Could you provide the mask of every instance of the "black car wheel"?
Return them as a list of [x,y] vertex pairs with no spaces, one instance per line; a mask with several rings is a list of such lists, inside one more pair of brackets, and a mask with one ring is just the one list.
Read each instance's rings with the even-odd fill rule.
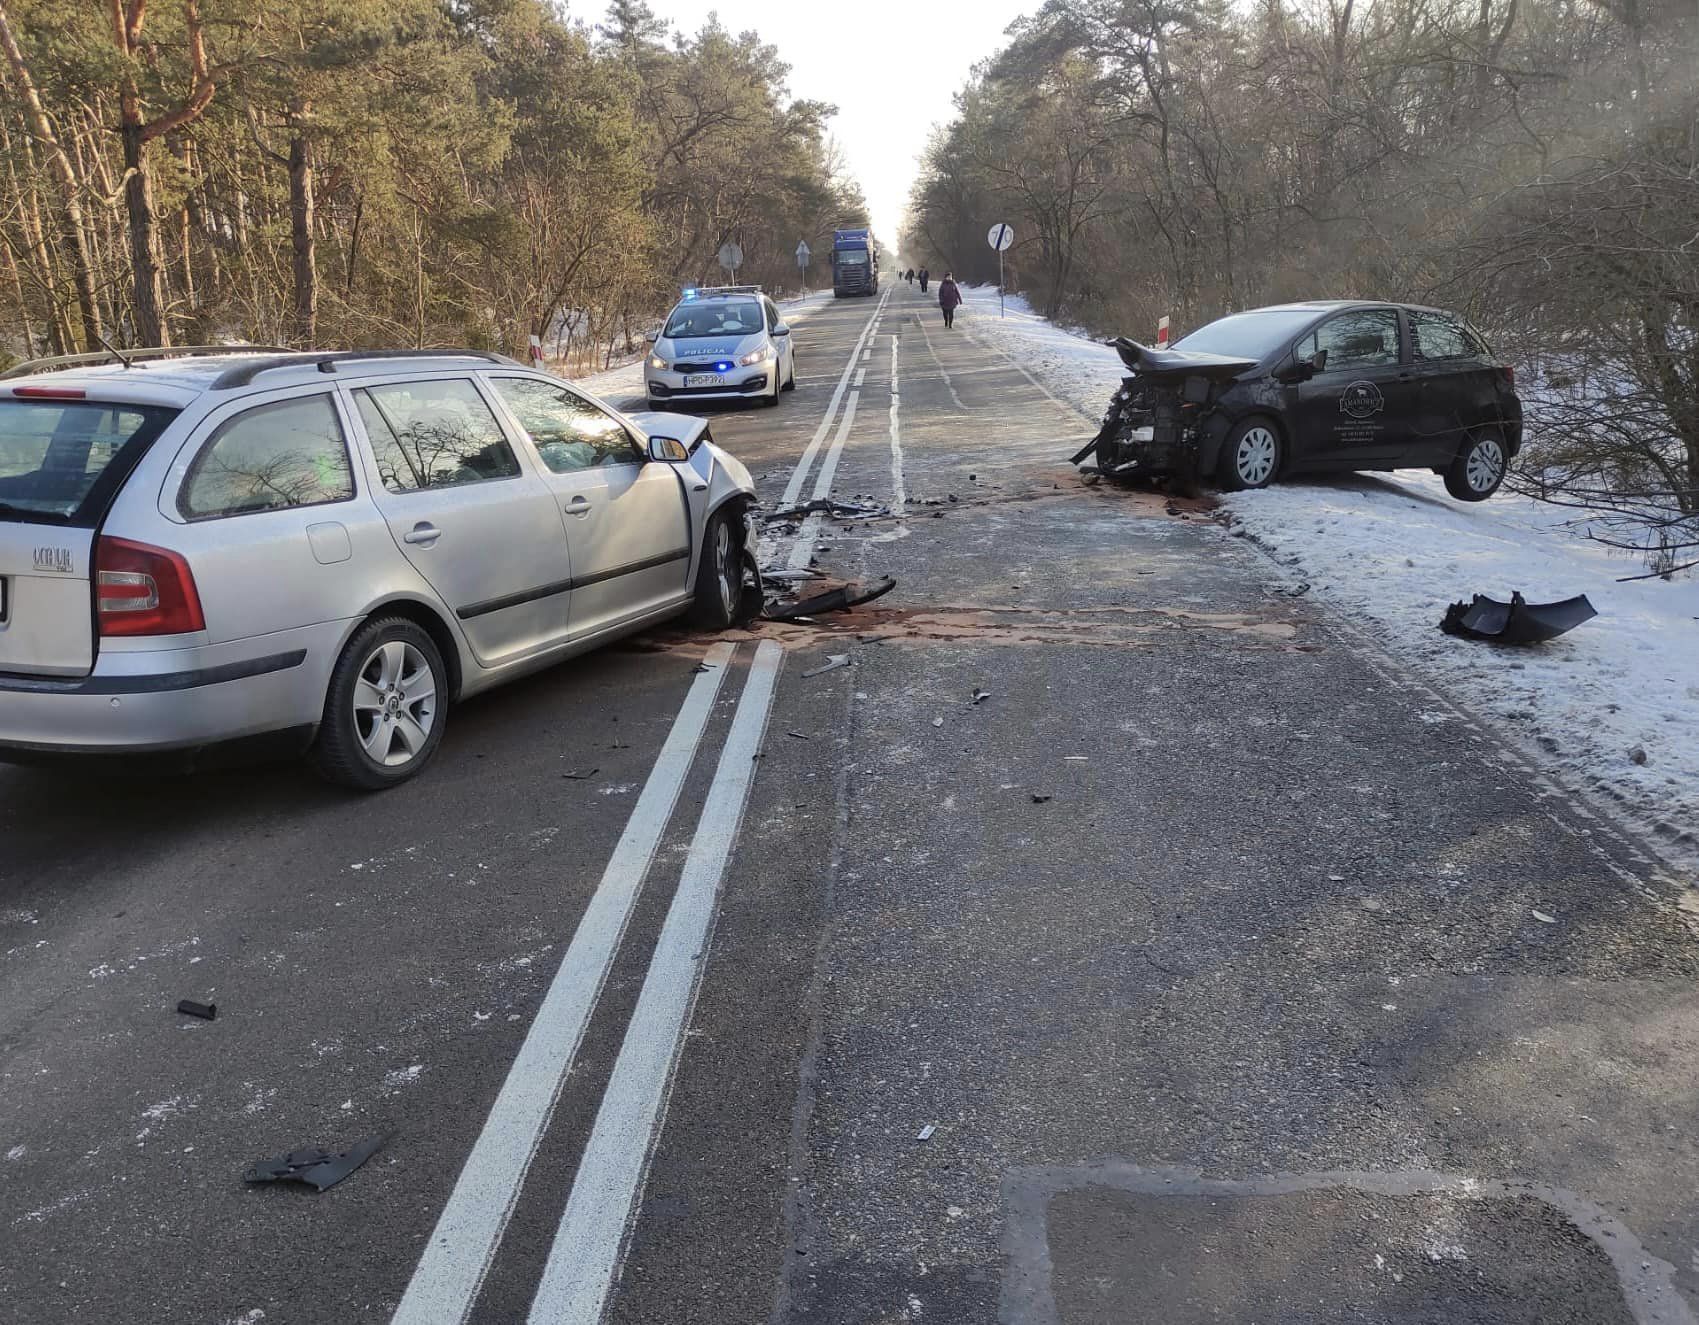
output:
[[1482,429],[1471,435],[1461,448],[1444,476],[1446,488],[1453,497],[1461,501],[1476,502],[1487,499],[1497,491],[1506,473],[1507,457],[1501,435],[1494,429]]
[[394,786],[416,775],[436,751],[446,726],[448,674],[435,641],[417,624],[401,617],[376,618],[357,631],[344,649],[331,676],[312,759],[319,773],[330,781],[356,789],[374,791]]
[[696,580],[691,616],[695,624],[714,630],[727,629],[736,620],[743,593],[743,570],[741,529],[731,509],[723,509],[710,519],[706,532]]
[[796,387],[796,374],[794,354],[793,354],[789,373],[784,386],[784,390],[789,391],[794,391]]
[[1240,422],[1231,429],[1223,443],[1219,463],[1219,481],[1223,490],[1231,491],[1266,488],[1278,474],[1283,457],[1283,447],[1277,427],[1265,416],[1253,416]]

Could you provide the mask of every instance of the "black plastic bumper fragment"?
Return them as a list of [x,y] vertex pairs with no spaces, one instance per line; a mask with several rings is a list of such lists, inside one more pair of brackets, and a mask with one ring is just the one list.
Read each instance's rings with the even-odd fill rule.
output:
[[1584,594],[1551,603],[1528,604],[1520,592],[1514,592],[1510,603],[1505,603],[1476,593],[1468,605],[1460,601],[1449,605],[1440,624],[1441,631],[1455,636],[1506,644],[1533,644],[1556,638],[1597,615],[1596,610]]
[[784,621],[827,612],[846,610],[881,597],[895,588],[896,581],[889,576],[869,585],[853,584],[789,604],[770,604],[764,614],[768,620]]
[[386,1143],[387,1134],[364,1139],[348,1151],[338,1154],[314,1148],[296,1150],[276,1159],[256,1161],[244,1175],[245,1181],[252,1183],[284,1181],[296,1181],[313,1187],[321,1192],[341,1181],[362,1165]]

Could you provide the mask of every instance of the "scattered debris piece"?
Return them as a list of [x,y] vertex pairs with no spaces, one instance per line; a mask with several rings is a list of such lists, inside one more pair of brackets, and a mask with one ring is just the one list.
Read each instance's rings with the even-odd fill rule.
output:
[[795,621],[814,614],[848,609],[881,597],[895,588],[896,580],[887,576],[869,585],[852,584],[789,604],[769,603],[763,615],[769,620],[782,621]]
[[202,1003],[188,999],[179,1000],[176,1009],[178,1013],[207,1020],[215,1020],[217,1012],[217,1005],[212,1003]]
[[977,689],[972,692],[970,703],[976,706],[992,696],[991,692]]
[[801,674],[804,679],[810,678],[851,665],[849,654],[839,654],[837,655],[828,655],[825,663]]
[[936,1128],[936,1124],[932,1123],[927,1123],[918,1133],[916,1139],[920,1141],[925,1141],[930,1139],[935,1132]]
[[1031,801],[1036,804],[1040,804],[1048,802],[1053,799],[1053,795],[1049,793],[1031,793]]
[[244,1175],[244,1180],[251,1183],[286,1181],[296,1181],[313,1187],[320,1193],[341,1181],[361,1166],[388,1141],[388,1134],[367,1138],[341,1154],[310,1148],[293,1151],[280,1158],[256,1161]]
[[707,673],[712,669],[705,663],[700,663],[691,670],[696,674]]
[[1640,766],[1646,765],[1648,758],[1647,752],[1642,745],[1636,745],[1629,750],[1628,755],[1630,762]]
[[565,772],[560,775],[564,778],[571,780],[587,780],[596,777],[600,771],[599,767],[594,767],[589,770],[584,772]]
[[1550,603],[1528,604],[1520,592],[1514,592],[1509,604],[1478,594],[1474,595],[1471,603],[1455,602],[1448,607],[1439,628],[1447,634],[1505,644],[1525,644],[1543,642],[1563,634],[1598,614],[1585,595]]
[[790,730],[786,733],[790,737],[806,741],[811,739],[808,734],[794,730]]
[[835,501],[824,498],[817,498],[801,505],[785,508],[765,514],[762,519],[768,524],[795,521],[813,513],[821,513],[840,519],[860,519],[887,517],[891,514],[890,507],[881,505]]
[[1535,908],[1531,913],[1534,919],[1542,923],[1549,924],[1557,924],[1556,917]]
[[935,728],[941,728],[944,724],[944,720],[942,716],[938,716],[933,719],[932,724]]
[[804,580],[825,578],[825,573],[813,568],[790,569],[786,568],[762,568],[761,574],[764,581],[772,581],[782,583],[791,583]]

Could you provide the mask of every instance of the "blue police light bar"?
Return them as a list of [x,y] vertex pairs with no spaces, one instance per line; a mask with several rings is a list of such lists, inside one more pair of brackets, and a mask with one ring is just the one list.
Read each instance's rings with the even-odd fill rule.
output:
[[683,292],[683,298],[687,300],[694,299],[697,294],[697,290],[693,288],[686,288]]

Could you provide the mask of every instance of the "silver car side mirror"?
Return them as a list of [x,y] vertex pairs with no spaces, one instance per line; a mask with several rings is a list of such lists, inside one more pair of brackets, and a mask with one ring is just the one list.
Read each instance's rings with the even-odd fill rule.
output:
[[651,461],[674,462],[686,461],[689,457],[688,448],[679,439],[665,436],[653,436],[648,439],[648,454]]
[[659,327],[654,327],[645,332],[643,339],[647,342],[652,344],[660,338],[662,329]]
[[786,324],[782,323],[774,327],[771,334],[775,337],[788,337],[791,333],[791,328]]

